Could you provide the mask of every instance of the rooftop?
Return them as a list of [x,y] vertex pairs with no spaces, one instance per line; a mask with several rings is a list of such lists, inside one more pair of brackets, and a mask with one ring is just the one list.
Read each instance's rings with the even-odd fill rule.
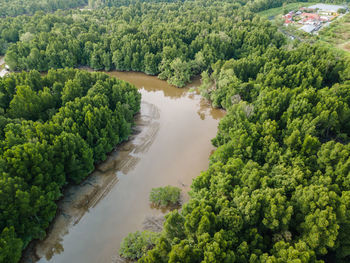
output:
[[340,9],[344,8],[344,6],[337,5],[321,4],[316,4],[311,6],[310,6],[307,8],[314,9],[320,9],[318,10],[325,11],[336,12]]
[[308,33],[312,33],[316,28],[316,26],[312,25],[305,25],[301,27],[300,30],[302,30]]
[[320,16],[318,14],[308,13],[302,13],[301,15],[302,17],[306,17],[314,19],[319,19]]

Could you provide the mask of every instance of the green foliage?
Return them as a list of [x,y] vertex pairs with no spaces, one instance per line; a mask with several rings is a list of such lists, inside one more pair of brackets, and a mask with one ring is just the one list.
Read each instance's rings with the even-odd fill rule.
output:
[[[251,11],[255,12],[259,12],[263,15],[274,15],[277,13],[275,12],[280,13],[281,11],[285,11],[285,13],[292,8],[312,5],[313,4],[322,2],[324,3],[337,4],[335,3],[342,4],[345,2],[342,0],[318,0],[320,1],[312,0],[286,0],[288,1],[282,0],[256,0],[248,3],[248,5],[247,5]],[[266,9],[266,12],[262,12],[265,11]]]
[[345,8],[341,8],[337,11],[341,14],[345,14],[347,10]]
[[[57,209],[55,202],[61,195],[61,188],[68,182],[79,183],[92,171],[95,163],[102,161],[115,145],[128,138],[133,121],[133,115],[140,110],[140,95],[135,88],[124,82],[100,73],[92,73],[67,68],[85,65],[97,70],[132,70],[154,75],[182,88],[195,74],[202,73],[202,95],[211,101],[213,106],[225,108],[228,114],[221,121],[213,144],[218,147],[210,159],[210,168],[193,181],[190,201],[181,210],[168,213],[162,235],[147,232],[131,234],[123,243],[123,256],[145,262],[320,262],[326,259],[335,262],[350,262],[350,239],[347,234],[350,230],[350,160],[350,62],[323,46],[302,44],[284,47],[285,39],[267,20],[252,13],[279,7],[287,1],[277,0],[234,1],[110,0],[90,0],[89,5],[93,10],[63,10],[50,14],[38,12],[31,16],[6,17],[0,20],[0,55],[6,52],[5,61],[12,70],[30,70],[49,71],[45,77],[36,71],[13,74],[0,78],[0,262],[17,262],[23,249],[33,239],[42,238]],[[22,9],[21,1],[2,0],[0,4],[1,16],[15,16],[22,13],[32,14],[38,9],[49,11],[77,6],[80,1],[60,1],[53,7],[40,6],[30,10]],[[169,187],[152,190],[150,201],[161,206],[178,202],[180,190]],[[329,30],[330,39],[345,29],[334,23]],[[33,2],[42,4],[41,1],[26,1],[29,8]],[[54,2],[45,1],[48,6]]]
[[153,205],[161,207],[165,207],[173,205],[177,205],[180,201],[180,199],[181,189],[169,185],[164,187],[154,188],[151,190],[149,199],[150,201]]
[[9,230],[8,228],[3,229],[3,230],[0,236],[0,262],[3,262],[14,263],[18,262],[21,256],[22,245],[22,241],[18,238],[17,238],[13,227],[12,226]]
[[279,7],[271,8],[259,12],[258,14],[265,17],[273,17],[277,15],[288,13],[290,11],[298,10],[298,9],[302,7],[306,7],[320,2],[314,1],[308,1],[312,3],[308,3],[304,1],[290,1],[290,3],[281,5]]
[[66,9],[73,8],[81,6],[86,5],[88,1],[86,0],[0,0],[0,17],[12,16],[16,16],[24,14],[32,15],[38,11],[51,12],[60,9]]
[[119,252],[120,255],[126,259],[135,260],[140,258],[147,253],[147,251],[153,248],[156,243],[158,239],[160,234],[148,231],[144,231],[142,232],[138,231],[134,233],[129,233],[128,236],[123,239]]
[[349,128],[350,109],[348,71],[348,63],[323,46],[301,44],[292,49],[270,47],[261,55],[253,54],[237,60],[220,61],[212,66],[212,72],[202,74],[203,79],[202,92],[213,104],[227,109],[227,114],[220,122],[217,135],[213,142],[217,149],[210,159],[210,167],[193,181],[190,201],[184,205],[182,211],[168,214],[162,235],[157,245],[142,258],[141,262],[321,262],[327,259],[337,262],[349,262],[350,239],[346,232],[349,228],[350,219],[348,211],[350,185],[349,180],[350,163]]
[[2,110],[0,114],[0,246],[0,262],[16,262],[20,259],[22,249],[26,247],[32,239],[41,239],[45,237],[45,231],[54,217],[57,209],[55,201],[62,195],[61,190],[64,185],[70,182],[79,183],[94,169],[94,164],[106,158],[106,154],[116,145],[126,139],[130,134],[134,116],[140,109],[140,95],[136,88],[127,83],[100,73],[92,73],[71,69],[51,70],[43,77],[36,71],[7,75],[0,79],[0,103]]
[[[255,16],[246,9],[239,9],[240,5],[231,1],[217,2],[202,1],[195,1],[138,1],[125,1],[124,8],[98,8],[90,11],[78,10],[61,11],[51,14],[37,13],[33,17],[24,16],[3,19],[0,23],[0,37],[6,44],[6,53],[5,60],[11,70],[26,70],[35,69],[41,71],[46,71],[51,68],[60,68],[82,66],[88,66],[96,70],[108,70],[115,69],[123,71],[140,71],[166,79],[169,83],[182,88],[195,75],[209,69],[211,65],[221,59],[238,59],[252,53],[261,53],[271,44],[278,47],[282,45],[284,40],[280,33],[267,21]],[[124,5],[122,1],[102,1],[102,5],[113,6]],[[97,3],[91,3],[94,7]]]
[[[318,39],[327,43],[331,46],[345,51],[344,53],[345,55],[349,55],[350,50],[350,46],[348,33],[350,29],[350,12],[342,17],[337,19],[330,24],[329,26],[322,28],[319,33]],[[338,11],[341,12],[341,10]]]

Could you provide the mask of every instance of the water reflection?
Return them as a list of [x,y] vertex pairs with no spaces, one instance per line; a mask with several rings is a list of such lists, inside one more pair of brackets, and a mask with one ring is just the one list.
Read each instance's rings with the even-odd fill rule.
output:
[[192,83],[183,88],[177,88],[169,84],[165,80],[161,80],[156,77],[149,76],[143,73],[137,72],[124,72],[112,71],[107,73],[108,75],[116,77],[124,80],[130,82],[136,86],[144,88],[148,92],[157,92],[161,91],[165,97],[169,97],[174,99],[183,97],[183,96],[187,95],[188,89],[193,86],[198,86],[200,83],[200,79],[196,78]]
[[5,68],[5,65],[4,56],[0,56],[0,77],[2,77],[6,75],[9,71]]
[[40,260],[40,255],[44,255],[46,260],[50,261],[55,254],[60,254],[64,252],[63,239],[62,237],[68,234],[71,227],[78,224],[86,212],[97,205],[109,192],[115,185],[118,181],[118,177],[127,174],[136,166],[140,159],[137,155],[147,151],[155,138],[159,128],[159,109],[152,104],[143,101],[141,104],[141,112],[136,118],[133,130],[133,134],[128,141],[118,146],[116,151],[114,151],[108,156],[106,161],[98,165],[93,173],[83,182],[77,186],[70,186],[64,192],[64,198],[58,202],[59,211],[46,237],[43,241],[39,241],[30,245],[36,247],[35,249],[31,248],[25,251],[24,262],[35,262]]
[[66,189],[64,199],[60,201],[58,214],[48,233],[46,239],[32,244],[23,257],[23,262],[49,262],[62,263],[69,262],[80,263],[111,262],[115,257],[121,241],[128,233],[142,229],[145,218],[154,218],[161,217],[164,211],[150,207],[148,199],[151,188],[168,185],[181,187],[185,201],[192,179],[208,167],[208,158],[214,148],[209,141],[215,136],[218,120],[224,115],[223,111],[214,109],[195,92],[188,93],[189,87],[199,85],[199,78],[187,88],[179,89],[171,86],[164,81],[141,73],[119,72],[109,72],[109,74],[130,82],[138,87],[142,95],[141,115],[137,119],[133,137],[127,142],[119,146],[115,152],[111,153],[106,162],[99,165],[91,176],[79,186],[72,186]]

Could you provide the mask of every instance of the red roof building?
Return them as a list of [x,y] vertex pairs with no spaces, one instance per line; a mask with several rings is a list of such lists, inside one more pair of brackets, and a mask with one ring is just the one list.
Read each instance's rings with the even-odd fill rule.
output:
[[285,20],[285,22],[283,23],[288,24],[289,24],[293,22],[293,16],[290,12],[289,14],[287,14],[284,16],[283,17]]
[[303,17],[308,20],[320,20],[320,16],[318,14],[310,13],[303,13],[302,12],[301,17]]

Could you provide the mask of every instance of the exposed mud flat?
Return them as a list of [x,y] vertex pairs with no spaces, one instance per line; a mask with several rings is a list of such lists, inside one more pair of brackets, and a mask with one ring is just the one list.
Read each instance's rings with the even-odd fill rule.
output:
[[5,63],[4,56],[0,56],[0,77],[2,77],[8,73],[10,72],[5,68]]
[[[140,73],[110,72],[109,74],[130,82],[139,88],[142,95],[141,111],[136,120],[133,134],[128,141],[120,145],[109,155],[107,160],[96,167],[96,169],[81,185],[68,187],[64,193],[64,198],[58,202],[59,209],[56,218],[49,229],[47,237],[41,241],[32,242],[22,258],[22,262],[93,263],[101,263],[120,262],[117,255],[121,240],[130,232],[147,228],[159,229],[160,219],[165,212],[151,207],[148,200],[150,190],[155,187],[171,185],[180,187],[183,191],[184,201],[188,198],[186,194],[189,189],[193,178],[197,176],[208,167],[208,158],[214,149],[209,140],[215,136],[219,119],[223,116],[224,112],[213,108],[196,93],[189,93],[188,88],[180,89],[171,86],[157,78]],[[200,85],[198,79],[188,87]]]
[[96,166],[95,171],[83,182],[79,185],[73,185],[64,190],[64,198],[58,202],[59,211],[49,230],[46,238],[42,241],[34,242],[24,255],[24,262],[35,262],[42,257],[46,257],[48,260],[56,253],[60,253],[64,250],[61,244],[63,236],[69,233],[69,228],[74,225],[78,224],[81,219],[88,210],[94,207],[114,186],[118,181],[118,176],[115,172],[126,174],[134,167],[140,159],[137,154],[147,151],[159,129],[159,110],[152,104],[143,101],[141,105],[142,111],[136,118],[132,136],[130,136],[129,140],[117,146],[116,150],[109,154],[106,161]]

